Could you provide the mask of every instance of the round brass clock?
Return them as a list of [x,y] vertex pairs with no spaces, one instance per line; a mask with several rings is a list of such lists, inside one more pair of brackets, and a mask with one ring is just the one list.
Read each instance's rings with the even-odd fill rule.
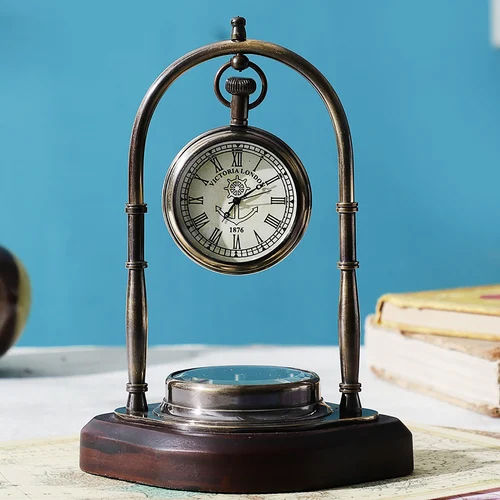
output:
[[304,233],[310,217],[311,207],[311,191],[307,174],[299,158],[282,140],[266,131],[246,126],[246,118],[235,119],[235,97],[248,99],[249,91],[256,87],[252,79],[229,78],[225,88],[233,92],[232,119],[245,124],[218,128],[207,132],[192,140],[176,156],[166,176],[163,191],[163,210],[166,223],[177,245],[194,261],[211,270],[231,274],[246,274],[263,270],[277,263],[293,250]]

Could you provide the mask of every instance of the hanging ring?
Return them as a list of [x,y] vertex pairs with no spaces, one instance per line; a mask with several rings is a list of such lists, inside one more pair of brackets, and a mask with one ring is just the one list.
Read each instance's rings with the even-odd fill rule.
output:
[[[259,97],[253,102],[248,104],[248,109],[252,109],[259,105],[264,99],[266,95],[267,91],[267,79],[262,69],[256,64],[248,60],[248,67],[253,68],[258,75],[261,81],[261,91]],[[230,61],[222,66],[217,72],[214,79],[214,91],[219,101],[227,107],[230,107],[231,105],[230,101],[225,98],[222,94],[220,90],[220,80],[222,75],[228,68],[232,66],[232,62]]]

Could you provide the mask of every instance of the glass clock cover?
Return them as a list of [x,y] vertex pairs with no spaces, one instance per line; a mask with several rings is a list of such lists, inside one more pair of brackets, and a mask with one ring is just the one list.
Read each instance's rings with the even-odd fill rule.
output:
[[241,274],[262,270],[279,261],[291,252],[302,236],[308,223],[311,203],[309,181],[300,160],[282,141],[266,132],[251,128],[239,132],[226,127],[207,133],[188,144],[175,159],[167,175],[164,187],[163,202],[166,223],[176,242],[186,254],[199,263],[215,271]]

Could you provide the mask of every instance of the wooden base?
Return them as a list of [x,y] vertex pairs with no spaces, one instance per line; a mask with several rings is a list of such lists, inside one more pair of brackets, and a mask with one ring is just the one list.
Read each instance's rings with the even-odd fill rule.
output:
[[128,422],[109,413],[94,418],[81,430],[80,466],[83,471],[103,476],[173,489],[230,493],[274,493],[322,489],[407,475],[413,471],[412,437],[410,432],[397,418],[381,415],[374,421],[319,428],[302,431],[222,433],[192,431],[189,435],[169,427]]

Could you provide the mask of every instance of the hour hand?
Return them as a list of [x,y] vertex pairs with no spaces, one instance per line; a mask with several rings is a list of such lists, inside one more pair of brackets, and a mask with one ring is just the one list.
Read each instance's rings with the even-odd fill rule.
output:
[[230,218],[230,212],[232,209],[234,205],[230,207],[226,213],[221,207],[217,206],[215,206],[215,209],[218,214],[223,218],[223,221],[228,221],[236,225],[237,225],[238,222]]
[[228,221],[235,225],[237,225],[251,218],[254,214],[258,212],[258,207],[252,207],[248,213],[242,217],[240,216],[239,203],[238,201],[238,205],[232,205],[235,207],[235,211],[232,217],[230,216],[230,212],[233,207],[229,208],[228,212],[224,212],[221,207],[215,205],[215,209],[218,214],[222,216],[224,221]]
[[229,215],[229,212],[224,212],[224,211],[221,207],[217,206],[215,206],[215,209],[217,213],[223,217],[223,219],[228,219]]

